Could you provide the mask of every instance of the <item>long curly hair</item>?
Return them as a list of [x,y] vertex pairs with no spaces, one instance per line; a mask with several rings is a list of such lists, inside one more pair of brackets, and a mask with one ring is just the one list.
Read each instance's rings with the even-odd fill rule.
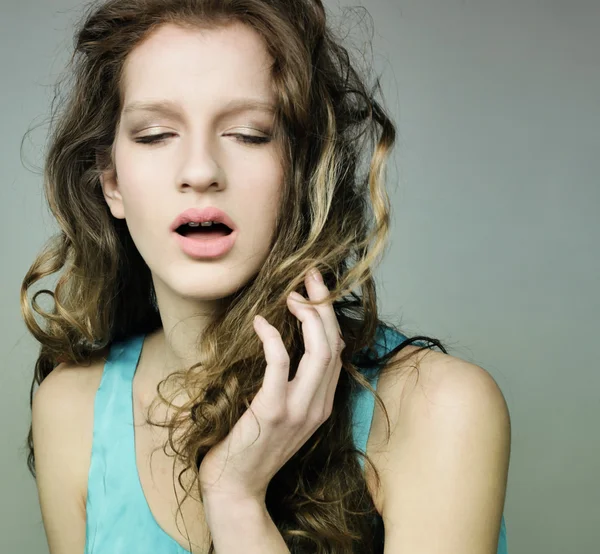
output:
[[[361,387],[370,390],[385,415],[389,440],[389,419],[381,398],[365,376],[365,368],[393,370],[410,357],[390,359],[408,345],[423,340],[447,352],[437,339],[415,336],[380,357],[373,346],[379,326],[398,329],[379,320],[373,270],[387,246],[391,209],[385,186],[385,166],[396,138],[396,128],[373,92],[381,89],[377,80],[372,92],[336,33],[329,27],[321,0],[112,0],[90,3],[76,30],[74,48],[65,76],[72,78],[62,102],[52,101],[49,143],[44,166],[44,194],[59,227],[25,275],[21,289],[22,314],[29,330],[41,345],[30,393],[30,405],[36,388],[60,362],[85,364],[116,341],[160,329],[161,323],[150,271],[135,246],[124,221],[112,217],[101,190],[100,174],[114,167],[114,141],[122,104],[123,67],[128,54],[160,26],[169,22],[190,29],[209,29],[240,21],[259,33],[274,61],[270,72],[277,99],[274,132],[284,163],[281,204],[269,254],[257,274],[225,301],[197,342],[204,361],[172,373],[157,386],[157,401],[172,407],[175,415],[167,422],[146,422],[168,428],[168,446],[183,464],[179,482],[185,472],[196,472],[207,450],[224,439],[259,390],[264,373],[264,350],[251,322],[258,312],[279,330],[290,357],[290,380],[294,375],[303,352],[302,326],[286,307],[286,298],[293,289],[307,297],[303,277],[311,267],[321,269],[343,336],[342,368],[332,414],[273,478],[266,493],[267,508],[292,553],[382,552],[382,527],[374,524],[377,515],[359,459],[369,464],[379,487],[379,476],[370,459],[353,445],[349,396]],[[61,271],[53,290],[41,289],[29,298],[29,289],[41,279]],[[29,471],[36,477],[31,426],[27,438]],[[170,401],[183,389],[191,400],[182,406],[173,406]],[[50,295],[53,308],[44,310],[37,301],[38,295]],[[201,492],[194,480],[185,495]],[[175,394],[169,399],[162,391],[168,386]]]

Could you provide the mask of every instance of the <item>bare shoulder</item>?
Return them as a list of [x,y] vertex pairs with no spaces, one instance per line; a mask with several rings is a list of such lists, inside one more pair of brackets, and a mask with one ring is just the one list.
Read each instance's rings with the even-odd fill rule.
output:
[[505,407],[504,397],[496,382],[488,371],[477,365],[457,357],[430,349],[420,350],[417,346],[410,345],[396,354],[382,371],[377,390],[382,397],[386,406],[395,416],[393,422],[397,424],[402,423],[403,409],[425,407],[425,403],[438,402],[459,406],[472,401],[486,404],[493,401],[495,408]]
[[104,366],[104,359],[98,357],[88,365],[80,365],[61,363],[43,380],[34,394],[32,404],[32,420],[36,458],[43,457],[47,450],[53,446],[55,440],[64,446],[60,450],[60,455],[65,457],[82,493],[82,500],[84,500],[87,487],[87,469],[90,461],[93,424],[93,412],[95,396],[100,383]]
[[418,346],[410,345],[398,352],[384,368],[378,382],[377,390],[386,409],[390,425],[390,438],[388,442],[385,415],[376,402],[367,452],[373,455],[373,461],[382,478],[382,489],[376,491],[376,505],[381,514],[384,509],[385,491],[395,490],[399,472],[412,470],[412,464],[419,465],[418,456],[439,457],[437,449],[447,448],[444,437],[452,436],[489,437],[490,444],[481,443],[481,448],[494,448],[505,453],[496,461],[500,464],[508,463],[506,458],[510,441],[510,418],[503,394],[490,373],[483,368],[460,358],[430,349],[420,350]]
[[87,365],[78,365],[62,363],[52,370],[35,391],[32,403],[32,429],[35,459],[36,481],[43,520],[51,552],[76,552],[83,544],[85,537],[85,510],[87,491],[87,478],[91,455],[95,396],[101,380],[105,358],[100,356]]

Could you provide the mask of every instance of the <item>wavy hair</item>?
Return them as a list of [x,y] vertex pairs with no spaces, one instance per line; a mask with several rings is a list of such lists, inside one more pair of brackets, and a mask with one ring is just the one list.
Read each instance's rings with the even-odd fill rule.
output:
[[[161,326],[150,270],[135,246],[124,221],[113,218],[101,191],[100,176],[105,169],[114,169],[114,141],[122,104],[123,67],[128,54],[160,26],[169,22],[190,29],[211,29],[237,22],[250,26],[261,36],[272,59],[271,76],[278,100],[273,138],[280,145],[284,168],[280,209],[269,254],[257,274],[225,301],[197,342],[204,361],[172,373],[157,386],[157,400],[176,409],[169,422],[146,422],[168,428],[168,446],[184,465],[177,478],[187,496],[199,491],[196,480],[186,489],[181,476],[186,472],[195,473],[208,449],[224,439],[259,390],[264,372],[264,351],[251,323],[258,312],[277,328],[290,355],[290,379],[294,375],[303,352],[301,325],[286,307],[286,298],[293,289],[306,296],[303,277],[311,267],[321,269],[343,336],[342,369],[331,415],[272,479],[265,498],[269,512],[292,553],[382,552],[381,527],[373,524],[376,512],[359,458],[369,463],[379,487],[379,476],[372,462],[352,442],[350,395],[360,387],[370,390],[385,415],[389,440],[389,419],[382,400],[363,373],[367,367],[392,371],[410,357],[391,359],[399,350],[422,339],[446,351],[438,340],[420,336],[411,338],[381,357],[373,347],[378,327],[397,328],[379,320],[373,270],[385,250],[389,234],[390,206],[385,186],[385,165],[395,142],[395,126],[336,34],[329,26],[322,0],[112,0],[90,3],[76,29],[74,49],[65,74],[72,78],[62,102],[52,102],[49,144],[44,160],[44,194],[59,227],[25,274],[21,289],[21,308],[27,328],[41,345],[30,393],[31,405],[34,389],[61,362],[85,364],[115,342],[136,334],[152,332]],[[61,271],[53,290],[43,289],[29,297],[29,290],[37,281]],[[28,435],[28,469],[36,478],[31,426]],[[172,399],[183,389],[191,400],[182,406],[173,406]],[[52,309],[44,310],[36,300],[42,294],[52,297]],[[169,380],[176,384],[173,398],[162,394]]]

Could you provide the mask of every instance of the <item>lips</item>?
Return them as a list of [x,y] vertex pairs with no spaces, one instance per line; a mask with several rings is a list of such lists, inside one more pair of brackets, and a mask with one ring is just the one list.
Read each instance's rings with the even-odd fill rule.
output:
[[203,209],[191,208],[186,210],[177,216],[170,226],[170,230],[174,232],[182,225],[192,222],[201,223],[207,221],[211,221],[225,225],[233,231],[237,230],[237,227],[231,218],[223,211],[215,207],[208,207]]

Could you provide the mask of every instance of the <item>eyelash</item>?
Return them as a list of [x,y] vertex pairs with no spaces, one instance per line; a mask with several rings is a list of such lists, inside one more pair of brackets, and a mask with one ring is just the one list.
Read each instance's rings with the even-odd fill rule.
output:
[[[271,137],[263,137],[248,135],[238,134],[229,134],[232,136],[241,137],[241,142],[245,144],[251,144],[255,145],[267,143],[271,141]],[[165,137],[173,134],[171,133],[164,133],[160,134],[149,135],[135,139],[135,143],[146,144],[157,144],[163,142]]]

